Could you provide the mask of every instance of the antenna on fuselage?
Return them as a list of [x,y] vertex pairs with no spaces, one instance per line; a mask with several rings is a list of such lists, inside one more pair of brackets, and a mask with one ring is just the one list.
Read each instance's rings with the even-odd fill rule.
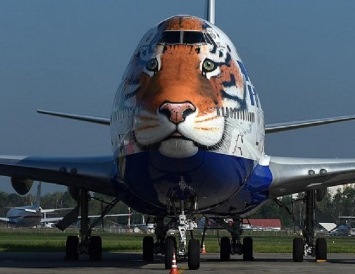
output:
[[215,24],[215,0],[207,0],[207,19],[210,23]]

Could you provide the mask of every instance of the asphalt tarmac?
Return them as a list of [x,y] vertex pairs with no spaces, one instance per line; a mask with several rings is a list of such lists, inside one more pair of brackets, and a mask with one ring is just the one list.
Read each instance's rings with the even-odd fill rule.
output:
[[[90,262],[87,257],[83,256],[76,262],[72,262],[64,260],[64,253],[58,252],[26,252],[4,252],[0,254],[0,273],[96,273],[168,273],[171,271],[164,268],[163,256],[157,256],[154,263],[143,263],[141,254],[135,253],[103,253],[103,260],[100,262]],[[255,261],[249,262],[243,262],[240,256],[233,256],[230,261],[226,262],[219,261],[219,254],[201,254],[201,266],[199,270],[189,270],[186,261],[177,261],[178,273],[254,273],[337,273],[354,273],[355,269],[355,254],[328,254],[328,258],[327,262],[315,262],[313,258],[305,258],[304,262],[300,263],[293,262],[291,254],[261,254],[254,254]]]

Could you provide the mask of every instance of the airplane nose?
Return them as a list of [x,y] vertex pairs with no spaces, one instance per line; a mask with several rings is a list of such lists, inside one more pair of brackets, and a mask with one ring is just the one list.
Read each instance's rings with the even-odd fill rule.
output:
[[190,102],[176,103],[166,102],[159,108],[159,112],[164,115],[172,122],[176,124],[183,122],[188,115],[196,111],[196,110],[195,106],[191,103]]

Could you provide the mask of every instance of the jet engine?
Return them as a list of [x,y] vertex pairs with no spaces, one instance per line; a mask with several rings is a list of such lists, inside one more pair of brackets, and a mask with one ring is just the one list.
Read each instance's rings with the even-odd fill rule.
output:
[[16,177],[12,177],[11,180],[12,186],[17,193],[21,195],[25,195],[26,194],[30,191],[33,184],[33,180],[29,179],[20,178]]

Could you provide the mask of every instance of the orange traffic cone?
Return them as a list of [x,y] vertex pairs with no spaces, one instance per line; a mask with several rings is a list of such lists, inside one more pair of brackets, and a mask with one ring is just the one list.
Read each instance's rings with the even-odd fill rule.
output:
[[201,252],[202,254],[206,254],[207,253],[206,250],[204,242],[203,245]]
[[172,265],[171,269],[169,273],[172,274],[178,274],[178,270],[176,260],[175,252],[174,251],[172,261]]

